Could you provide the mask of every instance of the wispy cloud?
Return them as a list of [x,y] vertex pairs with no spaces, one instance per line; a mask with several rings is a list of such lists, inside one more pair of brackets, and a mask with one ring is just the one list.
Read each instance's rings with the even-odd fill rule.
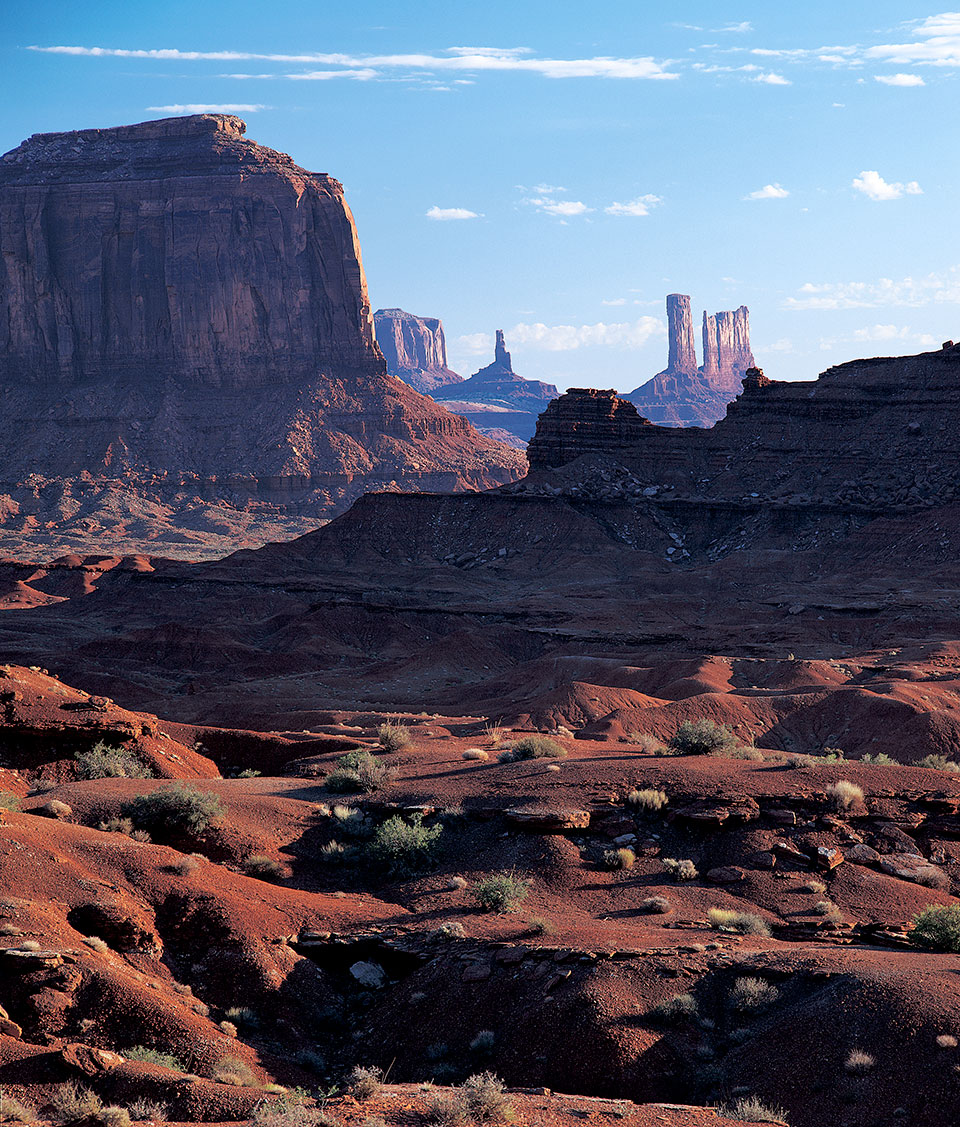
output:
[[441,221],[469,220],[481,217],[481,214],[465,208],[456,207],[448,208],[441,208],[434,205],[425,213],[427,218],[432,220]]
[[746,200],[758,200],[781,199],[789,197],[790,193],[778,183],[775,183],[766,185],[762,188],[752,192],[743,198]]
[[920,87],[925,86],[925,82],[921,75],[905,73],[898,73],[891,75],[874,75],[875,81],[889,86],[902,87]]
[[787,86],[792,85],[792,82],[781,74],[772,72],[764,72],[754,77],[752,81],[763,84],[779,86]]
[[216,114],[255,113],[271,107],[264,104],[212,104],[176,104],[153,106],[146,107],[146,112],[154,112],[167,113],[173,115],[187,115],[211,113]]
[[[639,350],[651,339],[664,336],[667,330],[659,317],[644,316],[633,322],[572,325],[548,325],[544,323],[518,323],[506,331],[505,335],[509,345],[550,352],[574,351],[583,348],[611,348],[621,350]],[[459,337],[454,344],[459,351],[475,354],[484,354],[492,348],[492,338],[487,333],[477,333]]]
[[798,291],[798,296],[785,299],[784,308],[792,310],[843,310],[865,308],[900,307],[918,307],[930,304],[960,304],[960,264],[919,278],[908,277],[897,280],[884,278],[869,282],[805,283]]
[[876,170],[863,170],[852,182],[852,187],[872,200],[880,202],[900,199],[904,194],[915,195],[922,194],[922,189],[917,181],[911,181],[907,183],[885,181]]
[[[319,80],[347,76],[364,80],[399,69],[432,73],[518,71],[555,79],[583,78],[672,80],[679,76],[668,68],[669,64],[649,56],[617,57],[603,56],[563,59],[539,56],[529,48],[451,47],[444,52],[374,55],[356,55],[340,53],[265,53],[221,50],[199,51],[170,48],[107,48],[98,46],[32,45],[29,50],[47,53],[100,58],[118,58],[186,62],[201,61],[232,62],[253,61],[283,64],[312,65],[325,68],[280,76],[304,80]],[[271,77],[266,74],[245,77]]]
[[534,197],[524,201],[543,213],[563,218],[578,217],[596,210],[581,201],[563,200],[558,200],[542,197]]
[[914,25],[912,41],[898,44],[882,44],[867,48],[864,52],[866,59],[881,60],[896,64],[928,65],[942,67],[954,67],[960,65],[960,12],[946,12],[920,20]]
[[605,212],[610,215],[617,216],[640,217],[649,215],[650,208],[662,202],[662,198],[652,194],[646,194],[626,203],[614,202],[604,208]]

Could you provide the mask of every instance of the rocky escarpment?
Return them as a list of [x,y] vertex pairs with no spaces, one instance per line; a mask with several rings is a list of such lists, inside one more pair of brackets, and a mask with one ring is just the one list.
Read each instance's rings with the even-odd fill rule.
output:
[[476,426],[484,431],[501,430],[512,436],[516,444],[523,446],[534,434],[538,414],[560,393],[555,385],[526,379],[513,371],[510,353],[506,350],[503,330],[496,330],[494,361],[457,385],[442,388],[433,393],[434,399],[467,418]]
[[[257,543],[257,517],[269,514],[271,538],[289,516],[292,531],[333,513],[369,488],[434,489],[478,488],[509,481],[521,472],[522,459],[389,376],[375,338],[356,230],[340,184],[244,137],[245,123],[228,115],[201,115],[116,128],[34,136],[0,160],[0,494],[3,529],[30,538],[41,524],[50,539],[76,519],[65,545],[116,532],[123,550],[142,547],[146,538],[132,526],[164,521],[199,545],[219,514],[199,519],[208,504],[251,513],[245,543]],[[50,496],[49,483],[63,483],[59,500]]]
[[[613,425],[614,417],[621,419],[627,407],[621,399],[597,400],[594,395],[573,388],[542,415],[527,454],[533,471],[547,471],[597,453],[596,433],[609,436],[602,452],[630,472],[655,494],[704,502],[735,503],[750,506],[836,507],[867,515],[954,502],[960,494],[958,421],[960,417],[960,348],[950,342],[939,351],[912,356],[858,360],[828,369],[815,381],[771,381],[758,369],[751,369],[743,381],[741,393],[721,421],[708,430]],[[606,409],[606,420],[597,421],[598,406]]]
[[419,317],[399,309],[378,309],[374,315],[377,342],[386,361],[388,373],[403,380],[422,394],[428,394],[440,387],[463,382],[463,378],[448,367],[444,331],[441,319]]
[[671,294],[666,299],[668,319],[668,363],[667,368],[626,396],[644,416],[659,424],[671,426],[710,426],[724,415],[728,403],[738,394],[743,376],[755,363],[749,341],[749,311],[745,305],[736,310],[702,315],[703,364],[698,368],[689,295]]

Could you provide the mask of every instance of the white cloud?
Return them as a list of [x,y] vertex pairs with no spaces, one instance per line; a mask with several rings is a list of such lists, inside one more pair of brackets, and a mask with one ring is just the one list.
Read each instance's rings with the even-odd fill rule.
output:
[[384,72],[398,69],[430,72],[459,71],[473,72],[516,71],[531,73],[550,78],[589,78],[671,80],[680,76],[666,69],[667,63],[661,63],[649,56],[558,59],[536,56],[529,48],[453,47],[440,54],[420,53],[384,55],[355,55],[336,53],[264,53],[233,51],[186,51],[172,48],[152,49],[111,48],[61,45],[48,47],[33,45],[27,49],[47,53],[101,58],[106,57],[184,62],[197,61],[259,61],[341,68],[337,70],[316,70],[282,77],[315,80],[336,77],[370,78]]
[[733,23],[713,30],[718,32],[739,33],[747,33],[753,30],[753,26],[750,21],[742,21],[737,23]]
[[456,207],[450,208],[440,208],[434,204],[425,214],[428,219],[440,221],[463,220],[475,219],[481,217],[479,213],[463,208]]
[[789,353],[793,351],[793,343],[791,339],[787,338],[781,338],[771,344],[760,350],[766,352],[774,352]]
[[925,81],[920,75],[904,73],[898,73],[891,75],[874,75],[875,81],[889,86],[904,87],[920,87],[925,85]]
[[167,113],[172,115],[215,114],[254,113],[271,107],[263,104],[169,104],[171,105],[150,106],[146,107],[146,112],[154,112]]
[[588,206],[581,201],[557,200],[539,197],[535,197],[525,201],[544,213],[564,218],[575,217],[591,212],[595,209]]
[[494,346],[494,338],[492,334],[486,333],[475,333],[459,336],[455,342],[455,348],[461,352],[473,355],[480,355],[493,352]]
[[505,334],[511,343],[545,351],[572,351],[580,348],[601,347],[634,350],[643,347],[651,338],[665,335],[666,330],[660,318],[651,316],[644,316],[633,322],[610,324],[602,322],[590,325],[559,325],[551,326],[541,323],[528,324],[522,323],[516,325]]
[[909,326],[899,327],[893,324],[875,324],[875,325],[855,330],[853,336],[854,341],[867,342],[886,341],[907,339],[913,334]]
[[602,299],[601,304],[605,306],[623,306],[627,304],[627,299],[622,297],[621,298],[611,299]]
[[743,198],[748,200],[784,199],[790,195],[789,191],[785,189],[778,183],[766,184],[763,188],[750,193]]
[[778,73],[770,72],[765,72],[755,77],[750,81],[764,84],[782,86],[786,86],[793,85],[791,81]]
[[882,278],[872,282],[806,283],[798,289],[799,297],[788,298],[784,303],[784,308],[792,310],[843,310],[863,308],[900,307],[918,307],[930,304],[960,304],[960,266],[955,266],[919,278],[909,277],[898,280]]
[[914,28],[915,39],[910,43],[877,45],[863,51],[867,59],[881,59],[894,63],[951,67],[960,65],[960,12],[945,12],[919,21]]
[[645,216],[649,214],[649,209],[663,201],[659,196],[647,194],[627,203],[614,202],[604,209],[607,214],[615,216]]
[[863,170],[852,182],[852,187],[875,201],[888,201],[901,198],[904,194],[917,195],[922,193],[922,189],[916,181],[905,183],[896,182],[888,183],[879,174],[876,170]]

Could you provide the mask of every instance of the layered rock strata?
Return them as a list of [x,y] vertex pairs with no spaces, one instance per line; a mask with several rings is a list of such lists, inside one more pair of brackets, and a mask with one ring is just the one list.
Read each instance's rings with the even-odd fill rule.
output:
[[749,311],[745,305],[736,310],[702,315],[703,364],[698,368],[696,355],[690,299],[687,295],[671,294],[666,299],[668,322],[668,365],[664,370],[627,395],[644,416],[659,424],[674,426],[710,426],[724,415],[728,403],[739,393],[742,376],[755,363],[749,341]]
[[[137,522],[153,506],[196,539],[203,505],[269,511],[275,537],[277,516],[316,520],[338,511],[365,489],[387,486],[417,489],[486,487],[514,479],[523,470],[522,458],[390,377],[376,344],[357,234],[340,183],[244,138],[245,123],[235,116],[207,114],[108,129],[35,135],[0,160],[0,519],[16,537],[46,524],[51,538],[84,507],[36,499],[32,484],[62,482],[64,494],[74,494],[81,480],[110,494],[95,511],[83,514],[91,548],[100,532]],[[123,548],[143,546],[138,532]]]
[[463,378],[448,367],[444,331],[441,319],[420,317],[395,308],[377,310],[374,315],[377,342],[386,361],[388,372],[404,381],[423,394],[428,394],[440,387],[463,382]]

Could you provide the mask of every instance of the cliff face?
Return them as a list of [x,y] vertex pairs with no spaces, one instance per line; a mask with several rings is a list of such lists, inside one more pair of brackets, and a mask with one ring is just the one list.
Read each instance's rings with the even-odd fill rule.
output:
[[379,309],[374,315],[377,342],[386,361],[388,372],[404,381],[423,394],[428,394],[439,387],[462,382],[462,377],[448,367],[444,332],[440,319],[418,317],[399,309]]
[[548,471],[599,452],[619,463],[656,496],[699,506],[737,506],[770,514],[779,510],[824,511],[852,520],[957,501],[960,492],[960,347],[951,344],[936,352],[914,356],[858,360],[829,369],[813,382],[770,381],[759,369],[751,369],[742,382],[741,394],[729,407],[725,417],[710,429],[633,426],[628,432],[610,431],[598,451],[590,423],[596,408],[571,390],[543,414],[527,453],[532,471]]
[[703,365],[697,367],[690,299],[687,295],[673,294],[666,298],[668,321],[668,364],[666,369],[627,395],[644,416],[661,425],[709,427],[723,416],[728,404],[740,390],[740,382],[747,370],[755,364],[749,341],[749,311],[745,305],[736,310],[702,315]]
[[[244,139],[245,123],[232,116],[202,115],[110,129],[33,136],[0,161],[0,528],[16,538],[37,525],[51,525],[51,542],[80,512],[92,541],[156,507],[202,541],[202,528],[189,524],[208,503],[270,514],[272,535],[286,516],[313,521],[331,515],[369,488],[483,488],[516,478],[524,460],[389,376],[375,339],[356,229],[337,180],[299,168],[289,157]],[[82,478],[108,487],[98,510],[74,502],[76,488],[63,484],[69,504],[42,498],[29,482],[71,483]]]

